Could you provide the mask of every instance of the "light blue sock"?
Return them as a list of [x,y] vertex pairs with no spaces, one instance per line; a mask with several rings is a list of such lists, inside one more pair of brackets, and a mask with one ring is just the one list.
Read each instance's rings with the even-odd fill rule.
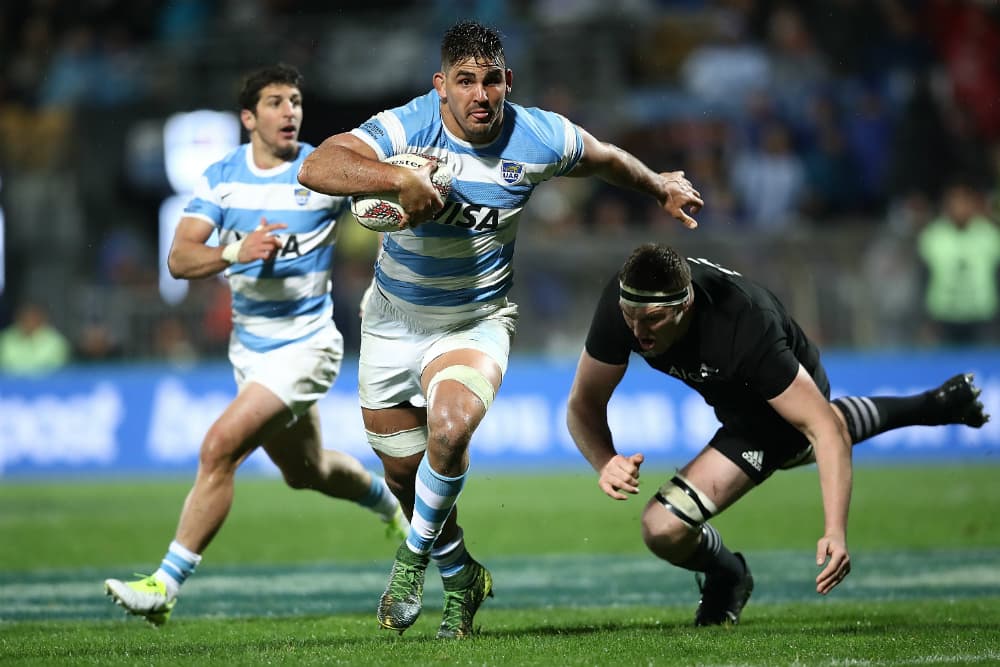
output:
[[202,559],[200,555],[193,553],[175,540],[171,542],[158,570],[152,575],[167,587],[168,598],[174,598],[183,584],[193,572]]
[[431,558],[438,567],[442,577],[451,577],[461,571],[470,558],[464,542],[464,533],[460,529],[456,538],[442,545],[436,543],[431,552]]
[[407,544],[414,553],[428,554],[441,531],[443,525],[456,503],[464,485],[468,470],[460,476],[451,478],[441,475],[433,470],[425,456],[419,465],[416,478],[415,504]]
[[367,508],[380,515],[382,518],[387,520],[392,518],[398,506],[398,502],[387,485],[383,477],[373,472],[370,472],[372,478],[370,487],[366,495],[356,501],[360,505]]

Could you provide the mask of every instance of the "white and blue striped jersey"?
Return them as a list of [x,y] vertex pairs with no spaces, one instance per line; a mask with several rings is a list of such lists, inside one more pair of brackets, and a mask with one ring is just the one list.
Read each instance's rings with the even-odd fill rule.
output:
[[520,214],[535,187],[549,178],[566,174],[575,167],[584,152],[580,129],[560,114],[505,102],[504,125],[500,135],[488,145],[475,145],[455,137],[443,124],[438,93],[433,90],[405,105],[377,114],[351,132],[369,145],[382,160],[400,153],[422,153],[447,161],[454,174],[453,189],[441,212],[432,220],[417,227],[384,234],[382,250],[376,268],[377,285],[392,305],[417,319],[432,322],[454,322],[485,315],[503,303],[513,281],[513,253]]
[[302,162],[315,147],[301,142],[297,159],[270,169],[261,169],[254,164],[250,144],[243,144],[221,160],[208,167],[198,182],[183,215],[204,219],[216,227],[222,245],[238,241],[258,227],[263,216],[270,223],[285,223],[288,227],[276,235],[284,242],[274,260],[234,264],[225,272],[231,286],[233,331],[240,344],[255,352],[264,352],[311,337],[334,325],[332,320],[331,273],[337,233],[337,220],[349,207],[349,199],[319,194],[299,184],[297,177]]

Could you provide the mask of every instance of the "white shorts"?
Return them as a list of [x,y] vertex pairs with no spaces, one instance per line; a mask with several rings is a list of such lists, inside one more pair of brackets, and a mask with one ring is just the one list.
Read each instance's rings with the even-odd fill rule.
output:
[[473,349],[484,353],[497,363],[502,374],[506,373],[512,339],[516,329],[517,307],[511,303],[505,304],[490,315],[432,332],[411,326],[375,288],[366,306],[362,325],[359,367],[359,390],[360,406],[369,409],[384,409],[408,402],[422,408],[426,403],[421,384],[421,374],[428,364],[443,353],[459,349]]
[[297,418],[329,391],[339,374],[344,351],[343,337],[331,321],[331,326],[309,338],[262,353],[253,352],[245,347],[233,336],[230,343],[229,356],[237,385],[241,389],[248,383],[254,382],[265,387],[281,399]]

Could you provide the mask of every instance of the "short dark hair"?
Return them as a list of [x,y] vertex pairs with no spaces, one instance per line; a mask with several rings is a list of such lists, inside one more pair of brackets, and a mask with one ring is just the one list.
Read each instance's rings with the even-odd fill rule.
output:
[[261,90],[271,84],[284,84],[301,89],[303,81],[302,75],[295,67],[283,63],[279,63],[255,71],[246,76],[242,84],[238,97],[240,108],[255,111],[260,98]]
[[620,269],[619,278],[623,283],[635,289],[650,291],[675,292],[683,290],[691,283],[691,273],[690,266],[684,257],[669,246],[661,244],[647,243],[636,248]]
[[483,25],[478,22],[466,19],[455,24],[445,32],[441,44],[441,65],[443,72],[454,64],[473,57],[477,62],[491,64],[505,67],[506,61],[501,37],[497,30]]

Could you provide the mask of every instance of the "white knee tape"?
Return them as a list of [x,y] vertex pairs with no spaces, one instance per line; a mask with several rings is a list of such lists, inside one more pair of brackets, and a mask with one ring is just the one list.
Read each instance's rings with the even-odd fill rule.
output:
[[691,484],[688,480],[678,473],[660,488],[653,497],[680,519],[692,530],[697,530],[718,511],[717,507],[710,498]]
[[453,365],[445,368],[433,376],[429,383],[427,392],[429,397],[434,387],[442,380],[454,380],[462,384],[480,399],[487,411],[495,398],[495,391],[491,382],[479,371],[469,366],[463,365]]
[[427,446],[428,432],[425,426],[389,434],[377,434],[366,430],[367,440],[373,449],[389,456],[400,458],[423,452]]

